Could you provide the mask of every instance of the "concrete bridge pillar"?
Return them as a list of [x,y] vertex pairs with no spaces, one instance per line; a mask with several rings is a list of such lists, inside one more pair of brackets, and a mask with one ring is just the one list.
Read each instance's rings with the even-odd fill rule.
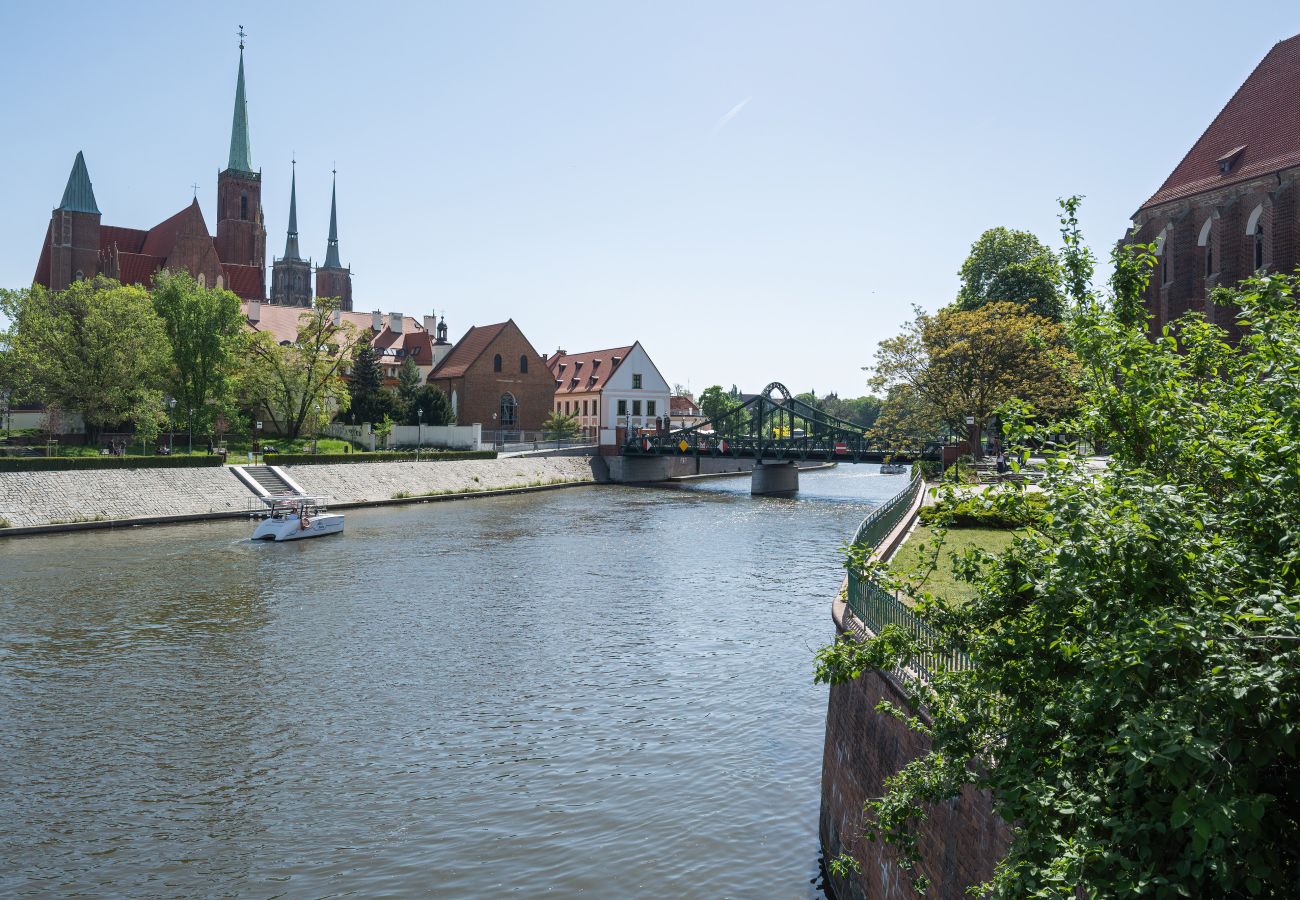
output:
[[751,495],[792,495],[798,491],[798,464],[794,461],[778,463],[756,463],[752,472]]

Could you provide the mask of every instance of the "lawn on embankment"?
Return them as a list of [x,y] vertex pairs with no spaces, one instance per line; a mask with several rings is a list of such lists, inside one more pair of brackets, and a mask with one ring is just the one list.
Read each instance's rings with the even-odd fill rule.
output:
[[[967,549],[976,547],[995,555],[1010,546],[1015,534],[1014,530],[985,528],[953,528],[948,531],[936,566],[924,583],[924,589],[952,603],[963,603],[975,596],[974,586],[957,579],[953,573],[954,560],[963,556]],[[895,573],[917,583],[929,567],[934,552],[935,532],[931,527],[920,524],[897,551],[890,564]]]

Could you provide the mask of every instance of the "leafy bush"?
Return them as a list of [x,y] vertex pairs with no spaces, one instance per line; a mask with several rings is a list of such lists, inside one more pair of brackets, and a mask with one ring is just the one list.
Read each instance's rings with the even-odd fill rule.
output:
[[934,505],[922,507],[919,513],[920,522],[925,525],[945,524],[953,528],[980,528],[1015,529],[1041,523],[1047,507],[1047,495],[1036,492],[1026,492],[1014,494],[996,494],[990,492],[961,499],[948,498]]
[[184,456],[119,457],[107,456],[77,457],[30,457],[0,458],[0,472],[15,472],[163,468],[184,468],[215,467],[224,464],[221,456],[194,455]]
[[301,465],[322,464],[413,461],[428,462],[497,459],[497,451],[421,451],[418,460],[415,452],[377,451],[342,454],[301,454],[267,453],[264,458],[267,465]]

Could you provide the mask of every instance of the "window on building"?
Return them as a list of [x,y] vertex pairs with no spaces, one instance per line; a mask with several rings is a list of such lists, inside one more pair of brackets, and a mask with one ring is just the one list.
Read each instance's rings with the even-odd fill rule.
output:
[[638,373],[632,375],[632,389],[642,389],[642,375]]
[[564,405],[564,409],[563,411],[566,416],[570,413],[570,401],[565,400]]
[[585,416],[589,415],[588,408],[589,401],[584,399],[582,402],[583,415]]
[[521,355],[520,360],[519,366],[519,370],[521,374],[528,374],[528,360],[526,355]]
[[592,401],[592,415],[599,417],[599,401]]
[[656,415],[656,401],[652,400],[648,400],[646,403],[646,416],[652,416]]
[[627,401],[622,399],[617,401],[617,415],[621,417],[627,415]]
[[641,415],[641,400],[632,400],[632,415],[637,416]]
[[1214,272],[1213,239],[1213,218],[1207,218],[1201,229],[1198,239],[1198,245],[1203,248],[1204,264],[1204,275],[1209,278]]
[[1254,245],[1253,249],[1254,257],[1254,269],[1257,270],[1264,268],[1264,230],[1262,224],[1257,224],[1253,234]]
[[497,373],[501,373],[503,364],[502,357],[499,353],[494,356],[493,367],[493,371]]
[[508,392],[502,395],[499,405],[499,420],[501,427],[513,427],[517,425],[517,402],[511,393]]
[[248,216],[248,198],[246,193],[241,193],[240,210],[240,220],[247,220]]

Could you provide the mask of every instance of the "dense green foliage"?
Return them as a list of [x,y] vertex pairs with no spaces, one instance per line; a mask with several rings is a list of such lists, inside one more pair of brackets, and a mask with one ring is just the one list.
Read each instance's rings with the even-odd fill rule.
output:
[[348,388],[350,395],[350,412],[357,423],[376,422],[394,411],[391,397],[383,396],[383,377],[377,353],[369,340],[359,340],[356,344],[351,362]]
[[1061,271],[1055,254],[1031,233],[997,227],[985,231],[974,244],[960,271],[961,283],[956,302],[957,307],[964,310],[973,310],[988,303],[1013,302],[1027,307],[1028,311],[1058,321],[1063,313],[1063,300],[1059,286]]
[[420,425],[443,426],[451,424],[453,417],[449,399],[439,387],[427,384],[416,388],[406,403],[405,425]]
[[1011,529],[1025,527],[1040,521],[1047,504],[1047,497],[1041,493],[1027,493],[1022,497],[1016,496],[1013,503],[1000,502],[1000,497],[996,492],[965,497],[951,497],[933,505],[925,506],[919,511],[919,519],[923,525],[940,524],[952,528],[978,528]]
[[69,457],[0,457],[0,472],[53,471],[111,469],[212,467],[223,465],[223,457],[196,454],[175,456],[133,456],[119,457],[102,455]]
[[[271,453],[264,454],[266,465],[302,465],[348,463],[417,461],[417,456],[414,451],[376,451],[341,454],[293,454]],[[496,459],[498,454],[494,451],[421,450],[418,461],[423,462],[477,460]]]
[[579,432],[579,423],[574,416],[565,414],[556,410],[552,410],[542,424],[542,431],[548,439],[564,439],[571,438]]
[[[938,630],[940,644],[969,653],[974,668],[907,685],[912,701],[928,708],[933,750],[902,769],[869,808],[874,836],[896,843],[908,860],[918,857],[917,827],[930,806],[956,796],[964,784],[990,790],[996,811],[1013,827],[1012,846],[987,888],[993,897],[1293,897],[1300,893],[1300,431],[1300,278],[1282,275],[1263,276],[1217,298],[1238,306],[1245,336],[1235,348],[1221,331],[1192,313],[1151,340],[1141,299],[1153,259],[1149,247],[1117,253],[1112,297],[1096,298],[1077,286],[1071,334],[1086,392],[1076,428],[1105,440],[1114,454],[1105,472],[1092,471],[1065,453],[1051,461],[1043,515],[998,556],[972,554],[960,568],[976,595],[956,608],[923,590],[912,594],[919,613]],[[836,682],[869,668],[892,668],[921,649],[913,636],[887,629],[867,644],[842,641],[818,655],[818,679]],[[1008,412],[1008,441],[1029,437],[1024,422]],[[1067,208],[1067,236],[1074,234],[1072,208]]]
[[811,392],[796,395],[796,399],[800,400],[829,415],[859,426],[864,430],[871,428],[875,423],[880,413],[882,402],[877,396],[868,395],[852,398],[841,398],[833,392],[820,397]]

